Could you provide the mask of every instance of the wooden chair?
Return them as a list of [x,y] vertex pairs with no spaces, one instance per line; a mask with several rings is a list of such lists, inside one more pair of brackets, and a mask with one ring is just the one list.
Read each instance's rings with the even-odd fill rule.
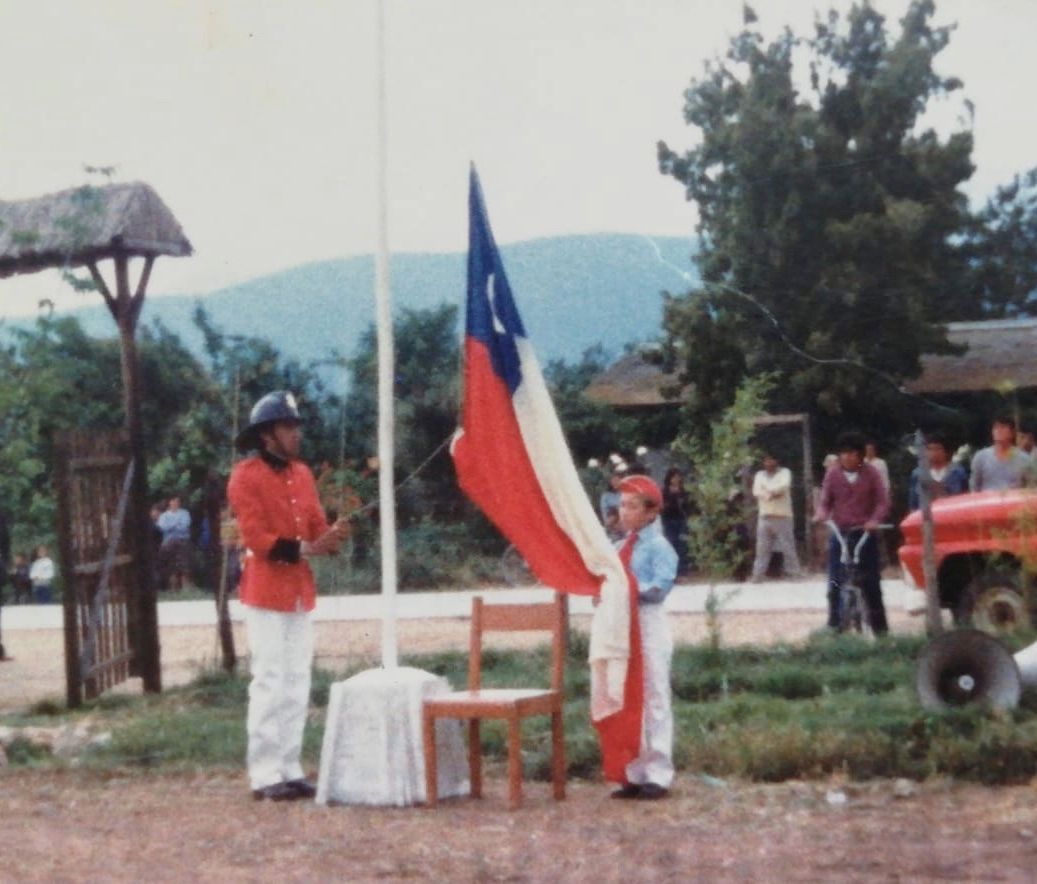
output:
[[[473,597],[472,606],[468,689],[425,699],[423,706],[423,731],[427,800],[429,807],[437,804],[437,766],[435,736],[436,720],[441,718],[468,719],[469,758],[471,797],[482,797],[480,726],[482,719],[505,719],[508,723],[508,773],[510,806],[516,809],[522,802],[521,719],[537,715],[550,715],[552,720],[552,771],[553,793],[556,800],[564,800],[566,772],[563,724],[563,681],[566,646],[567,598],[557,593],[554,601],[548,603],[484,605],[481,597]],[[485,689],[481,688],[482,636],[486,630],[501,631],[547,630],[553,633],[551,683],[550,689]]]

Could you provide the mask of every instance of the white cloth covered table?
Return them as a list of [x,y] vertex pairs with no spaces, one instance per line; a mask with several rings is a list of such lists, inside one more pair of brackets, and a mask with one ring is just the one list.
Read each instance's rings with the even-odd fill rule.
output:
[[[445,678],[410,667],[369,670],[331,686],[319,771],[317,803],[407,806],[426,801],[425,771],[422,734],[422,700],[451,690]],[[469,794],[467,763],[459,720],[437,721],[438,793],[440,798]]]

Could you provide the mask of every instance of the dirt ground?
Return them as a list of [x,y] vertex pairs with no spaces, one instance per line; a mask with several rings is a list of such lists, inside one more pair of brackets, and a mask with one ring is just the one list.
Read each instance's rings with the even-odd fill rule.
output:
[[[527,783],[524,807],[508,811],[502,771],[489,769],[485,799],[444,801],[437,810],[317,806],[312,803],[275,804],[251,800],[242,774],[97,773],[71,769],[62,771],[3,770],[0,778],[0,881],[365,881],[427,879],[442,881],[1034,881],[1037,868],[1037,785],[991,789],[943,781],[921,784],[823,782],[756,785],[681,775],[669,799],[655,803],[610,801],[607,784],[571,781],[565,802],[552,801],[547,783]],[[0,708],[9,711],[46,696],[60,698],[63,689],[60,634],[26,630],[4,636],[15,661],[0,666]],[[724,614],[724,637],[728,644],[803,639],[818,626],[818,612]],[[217,645],[210,629],[183,627],[162,631],[165,684],[181,683],[217,658]],[[378,623],[323,623],[318,626],[319,663],[334,670],[360,659],[375,659],[381,634]],[[400,647],[406,652],[465,647],[466,621],[401,622]],[[706,636],[701,615],[673,617],[678,641],[698,641]],[[894,615],[893,628],[900,633],[921,630],[918,621]]]
[[528,784],[523,808],[507,811],[503,778],[490,777],[485,799],[447,801],[435,810],[316,806],[312,803],[275,804],[250,800],[238,776],[145,775],[105,778],[84,772],[38,773],[23,770],[4,775],[0,792],[0,881],[373,881],[398,880],[546,882],[711,881],[919,881],[1032,882],[1037,868],[1037,786],[992,789],[942,782],[922,785],[913,796],[898,798],[888,782],[841,787],[847,801],[834,805],[828,795],[838,784],[716,785],[685,777],[667,800],[650,804],[609,801],[606,786],[573,781],[564,802],[552,801],[547,784]]

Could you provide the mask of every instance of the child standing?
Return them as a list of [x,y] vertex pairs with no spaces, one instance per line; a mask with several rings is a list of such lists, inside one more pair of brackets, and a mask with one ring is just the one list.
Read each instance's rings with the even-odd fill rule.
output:
[[36,548],[34,560],[30,568],[30,578],[32,585],[33,600],[39,604],[52,602],[52,586],[55,575],[55,566],[49,555],[47,545],[41,545]]
[[676,578],[678,556],[662,532],[659,515],[664,501],[659,486],[648,476],[635,475],[623,478],[619,486],[621,497],[619,512],[621,526],[627,533],[626,538],[617,543],[621,558],[637,579],[639,595],[638,613],[644,672],[643,725],[640,755],[626,766],[627,784],[612,793],[612,797],[622,799],[657,800],[667,795],[674,776],[672,757],[673,731],[670,678],[673,643],[663,604]]

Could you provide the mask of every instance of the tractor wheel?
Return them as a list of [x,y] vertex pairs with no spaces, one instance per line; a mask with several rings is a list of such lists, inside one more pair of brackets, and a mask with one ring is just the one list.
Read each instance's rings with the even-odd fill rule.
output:
[[955,618],[959,622],[965,622],[986,633],[997,636],[1010,634],[1029,627],[1029,618],[1018,575],[1010,572],[995,572],[979,576],[969,583],[962,595]]

